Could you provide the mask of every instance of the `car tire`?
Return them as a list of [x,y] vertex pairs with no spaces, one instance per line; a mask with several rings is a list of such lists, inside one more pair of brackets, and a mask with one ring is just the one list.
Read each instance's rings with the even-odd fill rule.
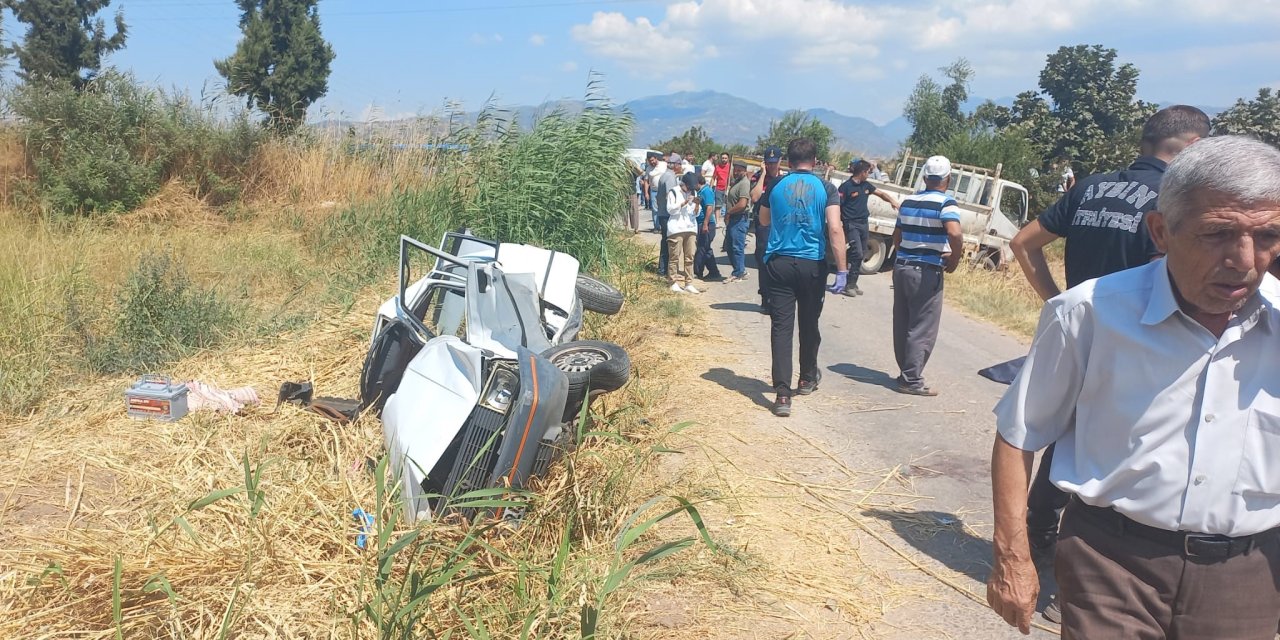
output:
[[624,296],[620,291],[610,285],[592,277],[579,274],[576,280],[576,292],[585,310],[606,315],[613,315],[619,312],[623,306]]
[[602,341],[576,341],[554,347],[541,354],[567,375],[569,385],[565,408],[565,421],[572,420],[578,413],[583,402],[591,395],[616,391],[629,382],[631,366],[628,354],[620,345]]
[[883,236],[873,235],[869,237],[863,260],[859,268],[860,275],[873,275],[879,273],[884,266],[888,258],[889,250],[889,245]]

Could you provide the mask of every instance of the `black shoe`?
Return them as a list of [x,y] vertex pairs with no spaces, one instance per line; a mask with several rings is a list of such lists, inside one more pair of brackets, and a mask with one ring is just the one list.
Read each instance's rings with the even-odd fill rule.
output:
[[808,395],[818,390],[818,385],[821,379],[821,373],[819,372],[818,377],[814,380],[800,380],[796,392],[797,395]]
[[852,285],[852,289],[856,295],[861,296],[864,292],[855,284],[856,285]]
[[914,387],[900,383],[895,390],[899,393],[908,395],[925,396],[930,397],[938,395],[938,392],[926,386]]
[[788,395],[778,394],[773,407],[772,408],[772,412],[775,416],[782,417],[789,417],[791,414],[791,397]]
[[1058,595],[1054,594],[1042,614],[1045,619],[1053,623],[1058,624],[1062,624],[1062,614],[1058,599]]
[[843,296],[850,297],[855,297],[860,294],[858,294],[857,290],[851,287],[847,287],[841,292]]

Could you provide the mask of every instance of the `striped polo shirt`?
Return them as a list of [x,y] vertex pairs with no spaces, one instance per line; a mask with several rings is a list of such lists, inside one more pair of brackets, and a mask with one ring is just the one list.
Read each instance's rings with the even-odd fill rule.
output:
[[897,253],[898,259],[910,262],[919,262],[941,266],[944,264],[943,255],[949,252],[949,244],[944,223],[950,221],[960,222],[960,210],[955,200],[941,191],[925,190],[903,200],[899,209],[897,227],[901,232],[901,239]]

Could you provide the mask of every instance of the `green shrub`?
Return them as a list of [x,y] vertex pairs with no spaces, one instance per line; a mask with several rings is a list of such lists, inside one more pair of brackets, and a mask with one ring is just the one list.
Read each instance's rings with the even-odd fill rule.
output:
[[144,258],[127,279],[118,296],[110,334],[97,338],[84,329],[79,332],[85,341],[86,357],[91,367],[99,372],[146,371],[175,360],[197,349],[214,345],[222,340],[238,316],[231,304],[214,290],[198,287],[170,254]]
[[507,241],[524,242],[569,253],[581,260],[586,270],[597,270],[610,261],[608,237],[620,222],[622,213],[629,209],[628,196],[632,189],[632,176],[622,156],[631,139],[632,121],[629,115],[612,107],[595,80],[588,88],[585,111],[575,116],[560,110],[539,118],[528,132],[504,125],[499,113],[487,109],[474,128],[462,136],[469,149],[461,174],[465,188],[465,219],[481,236]]
[[250,122],[246,113],[240,112],[228,118],[218,116],[216,105],[197,105],[181,94],[171,95],[139,84],[132,76],[110,70],[77,90],[68,84],[36,83],[20,85],[13,94],[12,107],[23,123],[26,151],[35,174],[33,192],[42,205],[57,214],[114,213],[133,209],[170,179],[180,178],[199,196],[219,205],[238,198],[243,170],[266,133]]

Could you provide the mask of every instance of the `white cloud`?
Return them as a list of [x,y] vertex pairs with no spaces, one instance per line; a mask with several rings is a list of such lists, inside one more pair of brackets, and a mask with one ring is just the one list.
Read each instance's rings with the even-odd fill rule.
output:
[[569,30],[573,38],[595,54],[616,60],[633,71],[639,71],[651,67],[659,70],[677,65],[655,64],[655,57],[659,52],[664,59],[690,55],[695,49],[693,41],[675,33],[664,25],[660,29],[643,16],[632,21],[617,12],[596,12],[589,24],[575,25]]
[[536,33],[530,35],[528,41],[531,45],[536,46],[543,46],[546,42],[547,39],[545,35]]
[[578,65],[576,61],[571,60],[563,62],[560,66],[560,70],[567,73],[571,73],[578,70]]
[[572,26],[571,35],[591,53],[619,61],[632,70],[644,67],[654,50],[673,55],[718,55],[723,52],[752,54],[768,46],[795,69],[864,63],[891,54],[899,58],[910,52],[932,52],[945,61],[961,55],[979,59],[995,43],[1001,50],[1018,51],[1040,55],[1047,37],[1072,32],[1087,36],[1089,27],[1105,27],[1129,18],[1149,22],[1175,11],[1201,19],[1204,27],[1266,16],[1280,17],[1280,0],[1261,0],[1247,11],[1231,4],[1189,0],[1082,0],[1050,3],[1039,0],[926,0],[920,2],[863,4],[847,0],[683,0],[667,5],[662,15],[629,17],[617,12],[596,12],[589,23]]
[[693,91],[697,88],[693,81],[686,79],[681,80],[676,80],[669,82],[666,86],[667,90],[671,92]]
[[471,43],[480,46],[495,44],[500,44],[503,40],[503,36],[497,33],[487,34],[473,33],[470,38]]

